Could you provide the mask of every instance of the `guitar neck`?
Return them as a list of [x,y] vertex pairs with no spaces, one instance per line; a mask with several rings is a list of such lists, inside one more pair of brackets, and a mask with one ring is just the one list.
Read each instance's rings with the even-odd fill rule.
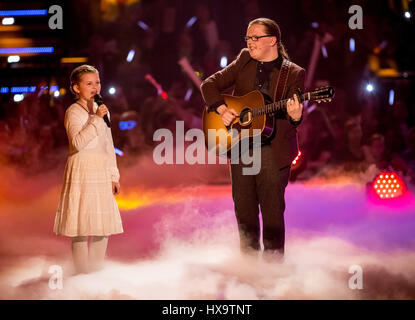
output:
[[[263,106],[258,108],[254,109],[252,113],[253,117],[260,116],[265,114],[269,114],[274,113],[280,111],[285,111],[286,109],[286,105],[289,99],[283,99],[285,100],[280,100]],[[305,101],[310,100],[311,94],[310,92],[306,92],[308,93],[301,94],[300,99],[301,102]]]

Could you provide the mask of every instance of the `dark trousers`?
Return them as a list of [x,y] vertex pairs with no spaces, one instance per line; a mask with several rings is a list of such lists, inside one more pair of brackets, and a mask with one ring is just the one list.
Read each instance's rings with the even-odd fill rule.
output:
[[285,232],[284,219],[285,201],[284,196],[290,173],[290,165],[283,168],[278,168],[273,151],[269,145],[261,146],[261,167],[260,172],[256,175],[242,175],[242,168],[251,166],[240,163],[231,165],[232,193],[235,211],[239,232],[241,248],[242,252],[248,249],[260,250],[260,236],[259,205],[261,210],[263,229],[263,240],[264,250],[275,251],[284,254]]

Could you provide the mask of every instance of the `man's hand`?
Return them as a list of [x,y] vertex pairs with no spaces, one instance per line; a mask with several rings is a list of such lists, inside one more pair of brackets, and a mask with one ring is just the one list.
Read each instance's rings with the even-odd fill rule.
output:
[[114,195],[119,194],[120,192],[120,184],[118,182],[114,182],[113,180],[112,185],[112,190]]
[[229,109],[223,104],[217,108],[218,113],[221,115],[222,119],[223,122],[225,126],[229,126],[232,122],[238,115],[236,111],[233,109]]
[[303,108],[303,104],[298,102],[300,101],[299,100],[296,94],[294,94],[294,99],[289,99],[287,103],[287,111],[288,115],[292,118],[293,121],[299,121],[301,118]]

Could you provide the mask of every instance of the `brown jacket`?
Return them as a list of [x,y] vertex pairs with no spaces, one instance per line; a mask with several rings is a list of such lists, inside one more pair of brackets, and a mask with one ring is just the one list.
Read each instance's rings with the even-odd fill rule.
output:
[[[238,96],[244,95],[254,90],[257,66],[257,61],[252,59],[247,48],[240,51],[240,53],[236,59],[226,67],[207,78],[201,85],[201,90],[205,103],[209,106],[213,105],[219,101],[223,100],[220,93],[234,85],[233,95]],[[271,142],[271,146],[274,151],[279,168],[289,166],[298,154],[297,130],[296,127],[302,122],[293,123],[287,114],[284,118],[277,118],[277,130],[276,135]],[[298,88],[304,91],[305,70],[292,62],[283,99],[292,97]],[[270,86],[271,92],[275,92],[276,85],[278,80],[279,70],[275,68],[271,74],[271,81]],[[273,99],[275,102],[275,95]]]

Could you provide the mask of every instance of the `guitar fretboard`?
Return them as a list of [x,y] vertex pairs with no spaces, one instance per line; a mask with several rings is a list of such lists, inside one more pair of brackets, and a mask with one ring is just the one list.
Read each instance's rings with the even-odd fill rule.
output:
[[[252,116],[255,117],[263,115],[272,113],[286,109],[286,104],[289,99],[283,99],[285,100],[280,100],[276,102],[271,103],[258,108],[255,108],[252,112]],[[310,93],[305,93],[301,95],[301,101],[306,101],[310,99]]]

